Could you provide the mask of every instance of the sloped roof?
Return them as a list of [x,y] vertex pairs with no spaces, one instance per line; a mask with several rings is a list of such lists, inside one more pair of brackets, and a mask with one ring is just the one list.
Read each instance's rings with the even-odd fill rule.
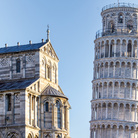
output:
[[33,50],[37,50],[45,44],[47,43],[45,42],[43,43],[41,43],[29,44],[17,46],[13,46],[0,48],[0,54],[11,53],[16,52],[29,51]]
[[20,89],[24,89],[37,80],[38,79],[24,79],[22,80],[18,80],[6,81],[4,82],[0,81],[0,91],[13,90]]
[[47,88],[43,90],[42,95],[51,96],[62,97],[68,99],[66,96],[54,88],[49,85],[50,86],[46,87]]

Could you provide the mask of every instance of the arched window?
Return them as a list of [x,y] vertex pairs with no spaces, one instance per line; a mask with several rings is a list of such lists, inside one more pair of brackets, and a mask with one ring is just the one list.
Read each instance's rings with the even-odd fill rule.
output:
[[5,137],[8,138],[19,138],[19,135],[15,132],[12,132],[8,133],[9,134]]
[[129,33],[131,33],[133,29],[133,21],[131,20],[127,22],[127,28]]
[[49,102],[45,102],[44,106],[45,110],[44,108],[45,112],[49,112]]
[[11,111],[11,94],[7,94],[7,111]]
[[20,64],[20,59],[17,59],[16,62],[16,72],[19,73],[20,73],[20,67],[21,69]]
[[130,57],[131,57],[132,49],[132,45],[130,40],[128,43],[127,52],[127,56]]
[[51,79],[51,69],[49,65],[47,67],[47,78],[50,79]]
[[115,31],[115,27],[113,21],[110,21],[108,25],[108,28],[110,33],[114,33]]
[[118,23],[123,23],[123,14],[121,12],[118,17]]
[[57,124],[58,128],[61,128],[61,115],[60,102],[58,101],[56,101],[57,113]]

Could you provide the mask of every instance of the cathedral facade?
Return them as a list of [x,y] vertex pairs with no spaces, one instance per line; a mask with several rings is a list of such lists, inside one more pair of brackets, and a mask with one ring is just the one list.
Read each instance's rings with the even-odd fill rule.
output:
[[59,60],[48,37],[45,43],[43,39],[42,42],[33,44],[29,40],[29,44],[23,45],[17,44],[17,46],[9,47],[6,44],[4,48],[0,48],[0,138],[70,138],[69,129],[69,113],[70,105],[67,98],[58,84],[58,64]]
[[138,77],[138,6],[132,4],[121,3],[117,4],[109,5],[103,8],[101,14],[102,18],[102,22],[103,30],[96,32],[95,47],[95,53],[94,68],[93,73],[94,71],[94,77],[92,82],[93,86],[92,89],[93,89],[91,105],[91,109],[92,113],[91,112],[90,131],[90,138],[138,138]]

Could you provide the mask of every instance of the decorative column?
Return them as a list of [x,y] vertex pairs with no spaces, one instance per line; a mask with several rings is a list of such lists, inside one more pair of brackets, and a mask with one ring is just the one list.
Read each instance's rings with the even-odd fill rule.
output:
[[120,43],[120,58],[122,55],[122,43]]
[[115,63],[113,63],[113,69],[114,67],[113,72],[113,77],[115,77]]
[[61,119],[62,117],[61,122],[61,127],[63,130],[64,126],[64,119],[65,121],[64,116],[64,106],[61,106]]
[[124,138],[125,130],[124,132],[125,128],[123,125],[123,138]]
[[102,64],[102,70],[103,68],[102,73],[102,78],[104,78],[104,64]]
[[113,82],[113,86],[112,95],[112,99],[114,96],[114,88],[115,82]]
[[108,103],[106,103],[106,118],[107,120],[108,112]]
[[131,106],[133,105],[129,105],[129,119],[131,122]]
[[52,133],[52,138],[57,138],[55,136],[55,132]]
[[95,105],[94,108],[94,120],[96,120],[96,114]]
[[99,48],[100,54],[99,58],[101,58],[101,48],[99,44]]
[[135,90],[135,98],[133,99],[137,100],[137,84],[135,88],[134,86]]
[[66,122],[67,126],[68,135],[70,135],[69,132],[70,132],[69,129],[69,108],[67,108],[67,115],[66,113],[67,117],[67,124]]
[[[95,73],[95,68],[93,68],[93,79],[95,79],[95,75],[96,71]],[[95,65],[94,64],[94,66],[95,66]]]
[[126,105],[124,105],[124,119],[122,120],[125,120],[125,113]]
[[38,109],[39,113],[39,126],[41,129],[41,96],[39,96],[39,111]]
[[55,112],[55,105],[57,104],[53,103],[52,104],[52,127],[54,130],[55,126],[55,119],[56,117]]
[[121,98],[119,97],[120,95],[120,87],[121,83],[119,81],[119,87],[118,98]]
[[131,128],[129,128],[129,138],[131,138]]
[[93,93],[92,96],[92,101],[94,98],[94,84],[92,88]]
[[102,97],[100,98],[103,98],[103,91],[104,83],[102,83],[102,95],[101,93]]
[[104,59],[105,57],[105,44],[104,46]]
[[94,66],[96,66],[95,68],[96,72],[95,70],[96,74],[95,73],[96,76],[96,80],[98,78],[97,74],[97,65]]
[[14,93],[12,93],[11,96],[11,105],[12,117],[12,124],[14,124]]
[[125,82],[125,89],[124,87],[125,91],[124,94],[124,98],[126,98],[126,94],[127,84]]
[[118,138],[118,134],[119,126],[117,124],[117,138]]
[[111,126],[111,137],[109,138],[113,138],[112,137],[113,126]]
[[107,99],[108,97],[108,90],[109,84],[107,82]]
[[99,79],[100,77],[100,65],[98,64],[99,71],[98,76]]
[[138,108],[137,110],[137,104],[136,107],[136,123],[138,120],[137,115],[138,113],[137,112]]
[[98,86],[98,90],[97,99],[99,99],[99,83]]
[[102,119],[102,102],[101,104],[101,121]]
[[30,125],[32,125],[32,95],[30,93]]
[[130,99],[132,99],[132,84],[130,84]]
[[116,41],[114,44],[114,57],[116,57]]
[[[138,58],[138,44],[137,44],[137,58]],[[138,43],[138,42],[137,42]]]
[[113,110],[114,104],[112,102],[111,114],[111,119],[113,119]]
[[109,79],[109,74],[110,64],[108,62],[108,77]]
[[131,64],[131,75],[130,75],[132,79],[133,75],[132,70],[133,68],[133,64]]
[[126,57],[128,56],[128,52],[127,54],[128,49],[127,42],[126,43]]
[[132,48],[131,55],[132,53],[131,57],[133,57],[133,50],[134,44],[132,42]]
[[108,58],[110,57],[110,41],[109,43],[109,47]]
[[117,117],[119,121],[119,110],[120,106],[118,102],[118,114]]
[[6,126],[6,109],[7,111],[6,106],[6,94],[4,92],[3,97],[3,101],[4,113],[4,123]]
[[99,117],[98,115],[99,111],[99,105],[97,105],[97,120]]
[[37,124],[37,99],[35,95],[34,100],[34,125],[36,128]]

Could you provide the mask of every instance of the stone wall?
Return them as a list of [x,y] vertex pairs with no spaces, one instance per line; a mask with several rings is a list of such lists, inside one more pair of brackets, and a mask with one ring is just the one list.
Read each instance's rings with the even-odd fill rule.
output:
[[[14,55],[12,54],[8,54],[0,55],[0,80],[7,80],[14,79],[29,78],[38,77],[39,75],[39,61],[37,60],[39,56],[38,57],[38,52],[25,52],[23,53],[15,53]],[[19,59],[20,61],[20,72],[17,72],[16,69],[16,60]]]

